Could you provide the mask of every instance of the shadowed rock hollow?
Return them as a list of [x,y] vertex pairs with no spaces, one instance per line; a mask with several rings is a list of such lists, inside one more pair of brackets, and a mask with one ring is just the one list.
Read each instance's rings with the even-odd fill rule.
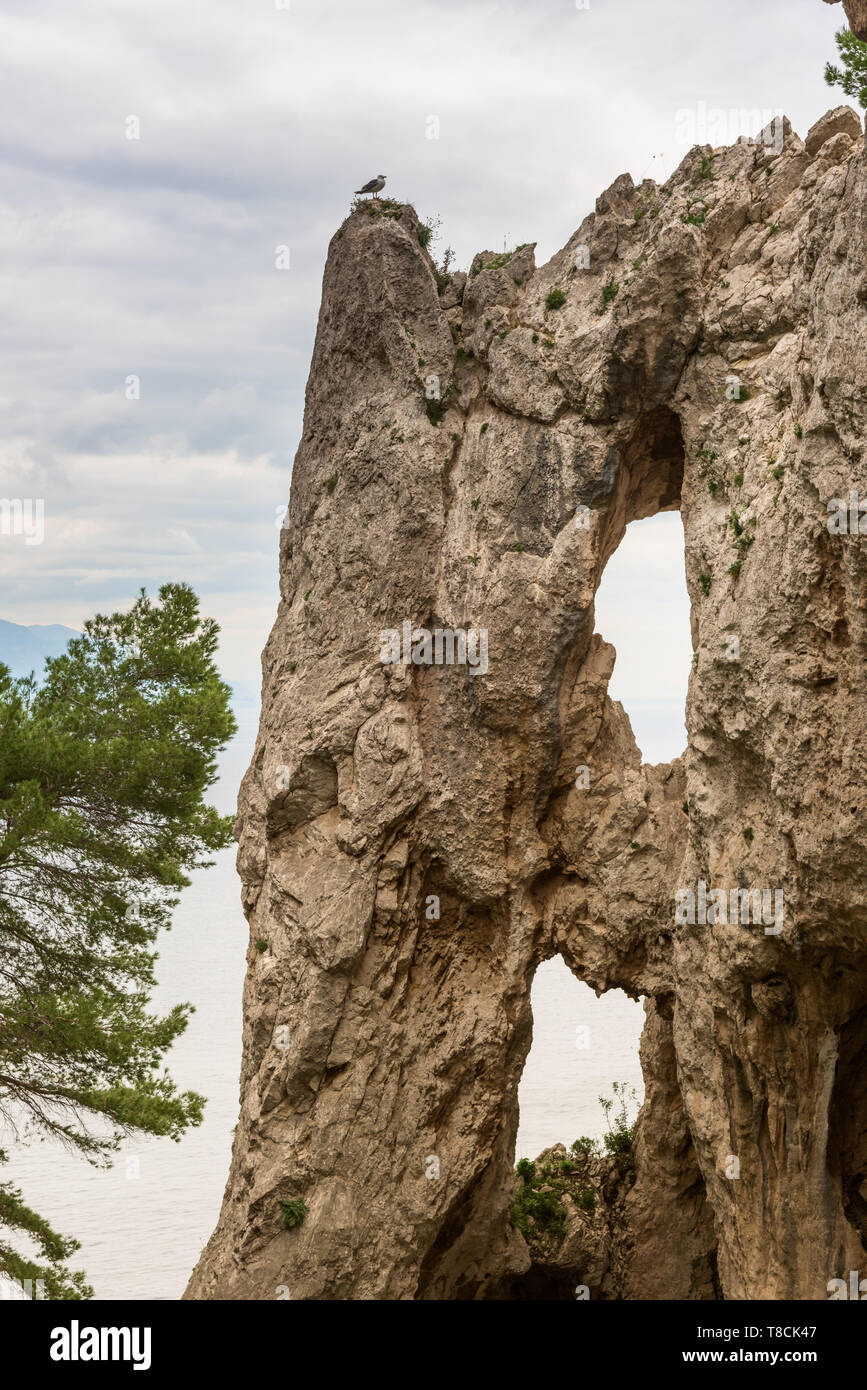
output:
[[[240,1118],[223,1210],[187,1297],[329,1299],[442,1299],[559,1296],[580,1281],[600,1298],[825,1298],[828,1280],[866,1266],[867,1146],[865,937],[867,540],[829,530],[829,500],[867,497],[867,179],[860,117],[838,107],[801,140],[785,122],[769,142],[692,150],[666,186],[619,177],[562,251],[537,270],[531,245],[507,257],[482,252],[469,273],[438,278],[410,207],[380,201],[356,209],[333,238],[281,553],[281,607],[263,659],[263,713],[255,758],[242,786],[237,824],[244,903],[250,926]],[[646,1087],[631,1173],[618,1183],[596,1174],[602,1199],[594,1214],[571,1209],[568,1239],[541,1264],[510,1221],[518,1083],[531,1041],[530,986],[538,963],[558,953],[582,981],[646,999],[642,1058]],[[594,631],[594,598],[604,566],[633,519],[681,509],[694,648],[683,760],[643,766],[625,712],[606,695],[615,653]],[[783,891],[781,921],[676,921],[676,893],[711,889]],[[382,632],[408,625],[422,644],[421,628],[487,632],[487,663],[471,641],[465,662],[382,662]],[[286,1229],[281,1201],[306,1202],[304,1223]]]

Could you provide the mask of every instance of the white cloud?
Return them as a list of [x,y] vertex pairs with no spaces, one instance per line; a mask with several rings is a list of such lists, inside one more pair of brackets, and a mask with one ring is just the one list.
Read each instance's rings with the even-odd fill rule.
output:
[[[276,606],[274,506],[285,500],[297,440],[327,244],[361,181],[385,167],[391,192],[442,218],[441,248],[450,243],[465,266],[477,249],[535,239],[540,262],[558,250],[618,173],[668,175],[685,152],[675,137],[678,110],[705,102],[710,106],[785,109],[802,132],[835,99],[821,81],[840,13],[816,0],[657,0],[593,0],[587,12],[564,0],[470,3],[460,0],[293,0],[287,11],[266,0],[82,0],[72,9],[61,0],[7,0],[0,23],[4,118],[0,134],[0,459],[0,493],[46,497],[46,545],[0,553],[7,619],[80,622],[93,607],[129,601],[141,584],[182,575],[225,605],[215,616],[230,620],[233,593],[265,616],[236,647],[240,679],[258,666],[257,642]],[[132,373],[141,379],[141,400],[126,401],[123,382]],[[274,248],[290,244],[292,270],[275,270]],[[129,115],[140,118],[140,140],[125,138]],[[439,118],[439,139],[424,136],[431,115]],[[70,592],[84,608],[69,614]]]

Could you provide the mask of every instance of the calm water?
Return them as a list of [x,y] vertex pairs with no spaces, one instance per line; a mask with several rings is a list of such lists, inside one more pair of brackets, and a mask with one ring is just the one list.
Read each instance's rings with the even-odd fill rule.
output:
[[160,951],[158,1003],[165,1006],[185,999],[196,1003],[196,1013],[170,1055],[170,1071],[178,1084],[208,1096],[204,1123],[176,1144],[163,1139],[127,1140],[112,1169],[101,1172],[52,1145],[40,1144],[24,1151],[13,1147],[3,1174],[22,1188],[26,1199],[60,1231],[80,1238],[83,1247],[71,1265],[85,1270],[98,1298],[146,1299],[178,1297],[217,1216],[227,1172],[233,1126],[237,1121],[240,1050],[240,1010],[247,930],[238,904],[232,850],[223,854],[214,869],[199,875],[182,900],[172,931],[163,938]]
[[[233,848],[220,854],[213,869],[194,875],[176,913],[173,928],[160,941],[155,1002],[161,1009],[183,1000],[195,1003],[196,1011],[170,1055],[170,1071],[178,1084],[207,1096],[204,1123],[179,1141],[134,1138],[125,1143],[111,1170],[99,1170],[45,1142],[25,1149],[10,1144],[10,1161],[1,1174],[23,1189],[24,1198],[64,1234],[74,1235],[83,1244],[71,1267],[85,1270],[98,1298],[145,1299],[179,1297],[200,1251],[216,1221],[228,1169],[233,1127],[237,1121],[241,1041],[241,1001],[248,930],[240,906]],[[240,731],[221,759],[221,778],[212,798],[223,812],[231,809],[255,739],[256,709],[246,702],[236,708]]]

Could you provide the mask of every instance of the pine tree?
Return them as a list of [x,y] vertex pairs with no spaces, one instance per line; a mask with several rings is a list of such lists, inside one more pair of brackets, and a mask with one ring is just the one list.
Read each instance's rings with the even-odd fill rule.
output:
[[848,29],[842,29],[835,36],[838,52],[843,65],[842,69],[829,61],[825,66],[825,81],[832,86],[840,86],[846,95],[857,99],[863,108],[867,108],[867,43],[860,40]]
[[[49,660],[44,681],[16,680],[0,665],[0,1120],[10,1127],[57,1140],[97,1165],[108,1166],[123,1137],[134,1131],[179,1139],[188,1127],[200,1124],[205,1100],[194,1092],[179,1092],[161,1063],[193,1011],[189,1004],[178,1004],[162,1017],[149,1011],[158,931],[167,927],[191,869],[211,866],[207,856],[231,842],[231,820],[205,804],[203,797],[216,778],[216,755],[236,730],[228,692],[214,665],[219,629],[211,619],[200,619],[197,596],[186,585],[165,585],[154,603],[143,592],[129,613],[94,617],[60,657]],[[79,1244],[56,1234],[8,1182],[0,1185],[0,1269],[16,1279],[43,1279],[48,1298],[83,1298],[92,1294],[82,1275],[70,1273],[64,1264]],[[27,1231],[43,1261],[16,1252],[7,1236]]]

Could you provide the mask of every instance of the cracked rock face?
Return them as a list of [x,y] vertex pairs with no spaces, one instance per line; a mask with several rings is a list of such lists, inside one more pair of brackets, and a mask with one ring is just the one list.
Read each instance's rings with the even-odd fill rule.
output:
[[[255,758],[241,789],[237,827],[244,904],[250,923],[240,1118],[222,1214],[186,1293],[191,1298],[438,1299],[538,1296],[546,1276],[510,1219],[518,1081],[531,1042],[530,987],[536,965],[556,954],[598,992],[617,986],[646,1003],[642,1058],[646,1087],[628,1192],[617,1193],[617,1218],[575,1216],[556,1279],[592,1285],[594,1297],[826,1299],[828,1282],[867,1261],[867,1095],[864,1084],[867,767],[865,692],[867,499],[867,175],[859,116],[840,107],[800,140],[787,123],[758,143],[693,150],[666,186],[619,177],[562,251],[537,270],[532,247],[476,257],[468,276],[437,277],[410,207],[374,201],[352,213],[332,240],[281,559],[281,607],[263,659],[263,711]],[[694,647],[685,756],[669,765],[643,766],[625,712],[606,694],[615,653],[594,631],[593,599],[605,565],[633,519],[681,509]],[[281,1201],[306,1203],[303,1224],[286,1228]]]

